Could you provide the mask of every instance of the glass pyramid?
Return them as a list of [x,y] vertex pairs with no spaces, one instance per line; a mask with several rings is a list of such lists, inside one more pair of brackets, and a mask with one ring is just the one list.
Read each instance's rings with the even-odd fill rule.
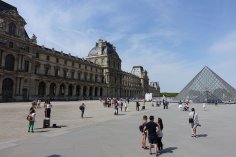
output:
[[176,100],[187,100],[185,99],[191,100],[196,103],[204,102],[213,103],[217,101],[218,102],[222,102],[226,101],[235,100],[236,98],[236,90],[230,85],[226,82],[209,68],[206,65],[187,85],[176,97]]

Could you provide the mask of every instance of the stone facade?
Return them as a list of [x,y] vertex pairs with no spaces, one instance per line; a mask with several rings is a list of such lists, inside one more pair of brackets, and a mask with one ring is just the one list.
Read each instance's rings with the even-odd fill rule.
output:
[[11,101],[27,101],[39,98],[48,98],[56,100],[68,100],[91,99],[96,99],[100,97],[138,97],[142,96],[151,89],[158,95],[160,91],[159,85],[157,88],[152,87],[148,84],[149,80],[146,71],[140,66],[134,66],[133,69],[138,69],[140,70],[139,74],[132,72],[128,73],[121,70],[121,60],[118,55],[114,46],[108,42],[101,40],[98,41],[93,49],[89,53],[85,60],[71,55],[41,46],[37,45],[37,38],[34,34],[30,39],[25,29],[26,22],[18,13],[17,8],[2,1],[0,1],[0,102]]

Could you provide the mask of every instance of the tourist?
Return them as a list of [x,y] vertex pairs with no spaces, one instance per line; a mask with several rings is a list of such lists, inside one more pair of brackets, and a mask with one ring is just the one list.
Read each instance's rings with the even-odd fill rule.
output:
[[84,116],[85,108],[85,104],[83,102],[82,104],[79,108],[81,111],[81,118],[85,117]]
[[148,149],[148,147],[146,145],[147,131],[144,130],[144,128],[147,122],[147,117],[145,114],[142,119],[142,123],[139,127],[140,132],[142,133],[141,140],[141,144],[143,149]]
[[157,124],[159,125],[157,133],[158,135],[158,149],[159,151],[163,150],[163,145],[162,140],[163,134],[162,129],[163,131],[163,123],[161,118],[158,118]]
[[145,110],[145,99],[143,99],[142,111],[143,110]]
[[136,111],[139,111],[139,107],[140,105],[138,101],[136,103]]
[[157,132],[156,130],[158,126],[154,121],[154,116],[150,116],[149,119],[151,120],[147,123],[146,124],[144,128],[144,131],[148,131],[149,148],[149,153],[151,156],[152,152],[152,145],[155,145],[156,157],[158,154],[158,139]]
[[178,107],[180,109],[184,108],[183,107],[181,99],[178,104],[179,104]]
[[127,101],[124,101],[124,105],[125,111],[126,112],[128,108]]
[[28,132],[30,132],[30,129],[33,134],[34,130],[34,126],[35,118],[36,114],[34,109],[32,110],[31,110],[29,115],[28,115],[27,119],[29,122],[28,128]]
[[46,100],[45,102],[46,106],[45,111],[45,117],[50,119],[51,115],[51,111],[52,105],[50,102],[50,100]]
[[206,111],[206,103],[203,103],[203,110]]
[[118,110],[119,106],[117,100],[114,105],[114,115],[118,115]]
[[41,105],[41,99],[38,99],[37,102],[37,108],[41,108],[40,103]]
[[197,137],[196,132],[197,126],[202,126],[199,124],[198,115],[197,113],[196,113],[194,108],[192,108],[190,113],[189,114],[189,122],[191,125],[192,133],[192,137]]

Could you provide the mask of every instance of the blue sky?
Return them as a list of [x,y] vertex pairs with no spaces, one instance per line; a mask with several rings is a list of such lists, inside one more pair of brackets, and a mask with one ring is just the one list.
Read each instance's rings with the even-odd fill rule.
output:
[[149,80],[159,82],[162,92],[180,92],[203,67],[207,66],[235,88],[236,88],[236,20],[236,0],[115,0],[29,0],[7,0],[7,2],[17,7],[20,14],[27,22],[26,29],[30,37],[34,34],[37,36],[39,45],[45,45],[45,47],[51,48],[80,57],[86,57],[95,44],[98,39],[102,39],[111,42],[117,49],[119,55],[122,60],[122,70],[130,72],[133,65],[142,65],[148,72]]

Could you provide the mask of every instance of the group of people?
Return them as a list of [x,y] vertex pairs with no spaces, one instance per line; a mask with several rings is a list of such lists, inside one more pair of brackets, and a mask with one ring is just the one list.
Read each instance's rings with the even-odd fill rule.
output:
[[[154,117],[152,114],[149,118],[149,122],[148,119],[148,118],[145,114],[142,119],[142,123],[139,127],[140,132],[142,133],[141,138],[141,144],[143,149],[149,149],[149,154],[153,154],[152,151],[152,147],[154,144],[156,156],[160,153],[163,148],[162,140],[163,134],[163,123],[161,118],[158,118],[157,122],[154,121]],[[146,142],[146,140],[148,137],[149,147],[147,147]]]
[[[41,99],[36,100],[32,101],[32,105],[29,110],[29,114],[27,116],[27,120],[29,121],[28,128],[28,132],[32,132],[33,134],[34,130],[34,125],[36,117],[36,108],[42,108],[40,107],[41,101]],[[52,105],[50,102],[50,100],[45,100],[44,105],[45,110],[44,113],[45,119],[50,119],[51,115],[51,111]]]

